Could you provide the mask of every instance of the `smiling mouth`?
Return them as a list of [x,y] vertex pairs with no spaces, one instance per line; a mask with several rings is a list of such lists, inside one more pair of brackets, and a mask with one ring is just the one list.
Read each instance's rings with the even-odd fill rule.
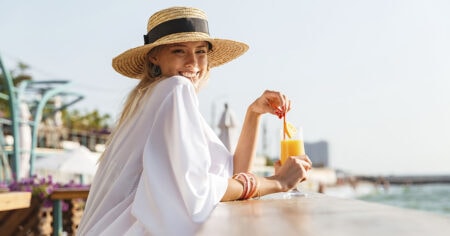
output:
[[200,72],[180,72],[180,75],[185,77],[191,80],[195,80],[197,77],[199,73]]

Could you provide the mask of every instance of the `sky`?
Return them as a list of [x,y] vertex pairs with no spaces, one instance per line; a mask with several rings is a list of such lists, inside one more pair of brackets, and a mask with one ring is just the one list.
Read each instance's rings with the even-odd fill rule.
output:
[[[116,117],[126,96],[138,81],[121,76],[111,68],[111,59],[128,49],[142,45],[148,19],[155,11],[172,6],[190,6],[202,9],[208,14],[211,37],[239,40],[250,45],[249,51],[238,59],[212,70],[209,83],[199,94],[201,112],[211,124],[216,125],[225,102],[233,110],[239,121],[243,120],[248,106],[267,89],[281,91],[291,99],[294,108],[286,115],[289,122],[303,127],[305,142],[326,141],[329,145],[330,166],[358,174],[450,174],[450,43],[450,0],[276,0],[178,1],[170,0],[160,1],[138,0],[129,1],[109,0],[68,0],[12,1],[0,0],[0,54],[7,68],[15,68],[19,61],[31,66],[29,72],[35,80],[70,80],[72,90],[85,95],[84,99],[73,107],[83,111],[95,109]],[[274,157],[278,155],[279,132],[282,122],[277,117],[265,115],[261,122],[267,126],[268,149],[263,150],[260,142],[258,151]]]

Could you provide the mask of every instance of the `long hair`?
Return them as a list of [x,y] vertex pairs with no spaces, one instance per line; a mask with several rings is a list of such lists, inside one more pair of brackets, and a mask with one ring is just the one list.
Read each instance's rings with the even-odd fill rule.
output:
[[131,90],[126,99],[119,117],[114,127],[105,144],[106,148],[101,155],[98,162],[102,161],[108,147],[118,131],[124,124],[126,120],[132,117],[136,110],[140,108],[141,101],[147,90],[153,88],[158,82],[162,80],[161,73],[159,66],[153,64],[148,59],[152,54],[159,50],[160,46],[154,48],[147,53],[147,59],[145,64],[144,62],[143,73],[138,84]]

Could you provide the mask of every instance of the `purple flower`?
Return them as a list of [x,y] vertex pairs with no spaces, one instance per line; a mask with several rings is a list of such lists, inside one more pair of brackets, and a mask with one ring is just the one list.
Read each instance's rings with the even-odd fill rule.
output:
[[[40,178],[36,175],[34,175],[29,178],[25,178],[19,181],[14,181],[8,184],[0,183],[0,188],[9,188],[10,191],[26,191],[31,192],[34,197],[37,197],[43,200],[43,205],[46,207],[52,206],[53,202],[49,197],[55,189],[62,188],[66,187],[84,189],[89,189],[90,185],[86,185],[78,184],[73,180],[69,181],[70,182],[65,184],[59,183],[54,183],[51,174],[45,178]],[[63,210],[65,211],[68,209],[69,205],[63,201]]]
[[50,195],[52,193],[54,189],[54,187],[50,185],[46,188],[46,194]]
[[53,205],[53,203],[50,199],[46,198],[43,200],[43,206],[46,207],[52,207]]
[[62,204],[62,211],[66,211],[69,210],[69,204],[67,202],[63,201]]

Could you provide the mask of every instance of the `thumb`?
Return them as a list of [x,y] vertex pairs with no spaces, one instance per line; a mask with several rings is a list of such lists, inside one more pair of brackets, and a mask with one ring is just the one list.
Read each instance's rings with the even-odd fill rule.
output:
[[274,162],[274,165],[275,173],[278,173],[278,171],[281,167],[281,163],[280,160],[276,160],[278,161]]

